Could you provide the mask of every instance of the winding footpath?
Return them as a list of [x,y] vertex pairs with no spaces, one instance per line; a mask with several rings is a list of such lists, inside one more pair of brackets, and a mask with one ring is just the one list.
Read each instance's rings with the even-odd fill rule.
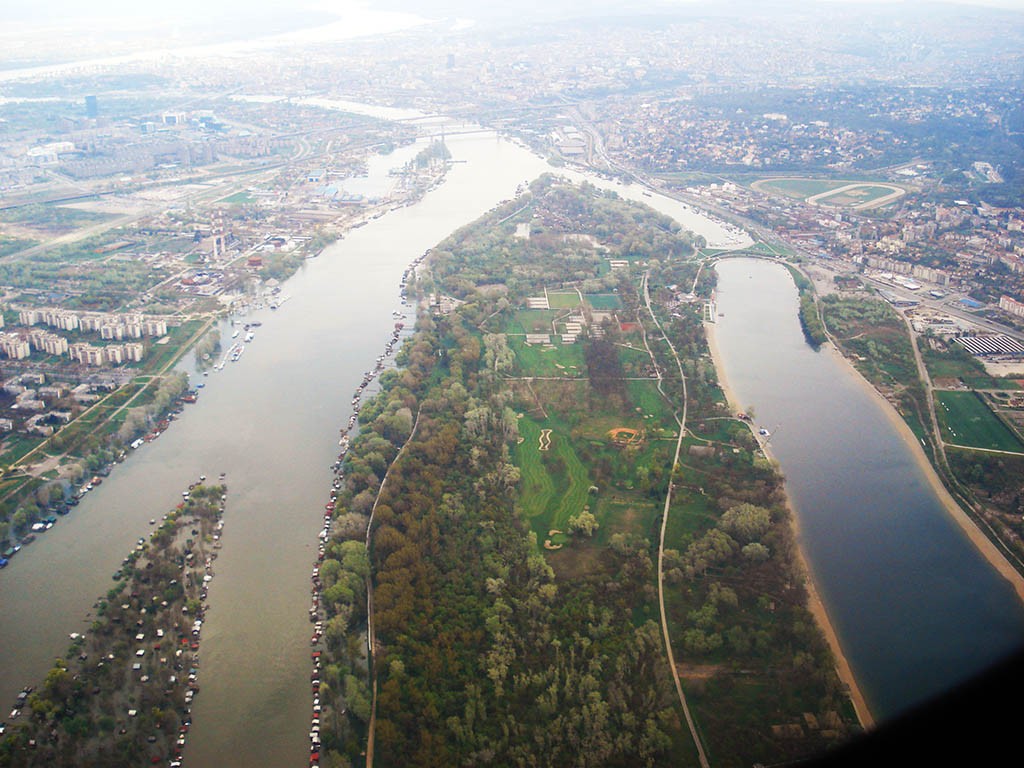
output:
[[[366,578],[367,602],[367,642],[372,679],[371,692],[371,713],[368,725],[365,755],[365,768],[372,768],[374,757],[375,726],[377,703],[377,682],[376,655],[377,647],[374,626],[374,611],[372,569]],[[414,438],[420,421],[420,411],[417,411],[416,418],[409,436],[389,466],[382,481],[369,517],[366,535],[366,550],[369,557],[372,541],[372,529],[374,514],[382,496],[391,471]]]
[[[642,282],[645,303],[650,317],[668,346],[678,368],[682,385],[682,411],[678,418],[679,426],[678,436],[662,515],[658,553],[658,591],[661,625],[668,659],[676,691],[702,767],[709,768],[709,763],[686,699],[677,670],[670,638],[664,596],[664,575],[663,562],[665,537],[674,486],[675,469],[678,464],[686,428],[687,408],[687,393],[686,378],[678,354],[658,320],[652,308],[649,291],[649,273],[645,273]],[[656,366],[659,391],[661,391],[662,374],[660,369]]]

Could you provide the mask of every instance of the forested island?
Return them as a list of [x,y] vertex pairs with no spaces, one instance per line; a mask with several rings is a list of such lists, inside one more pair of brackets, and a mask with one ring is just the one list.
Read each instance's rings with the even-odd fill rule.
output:
[[[318,572],[325,631],[317,648],[316,762],[322,766],[535,765],[624,766],[698,763],[694,731],[715,766],[737,766],[790,760],[818,753],[858,732],[859,723],[821,629],[811,615],[781,478],[744,421],[730,411],[718,383],[702,325],[715,274],[699,268],[691,237],[667,217],[594,188],[548,176],[439,245],[409,281],[420,308],[415,332],[399,353],[400,368],[382,374],[380,394],[363,404]],[[665,590],[666,619],[676,664],[669,666],[658,607],[659,562]],[[688,414],[679,462],[672,466],[685,397]],[[668,483],[674,484],[662,551],[658,547]],[[688,728],[674,677],[678,677],[696,727]]]
[[200,637],[221,533],[226,492],[223,475],[219,484],[192,483],[177,506],[165,514],[149,538],[141,538],[113,576],[113,587],[95,604],[95,616],[88,631],[71,633],[67,653],[56,661],[37,690],[31,686],[22,691],[7,734],[0,741],[0,766],[71,766],[103,768],[149,764],[180,765],[191,722],[191,704],[198,691]]

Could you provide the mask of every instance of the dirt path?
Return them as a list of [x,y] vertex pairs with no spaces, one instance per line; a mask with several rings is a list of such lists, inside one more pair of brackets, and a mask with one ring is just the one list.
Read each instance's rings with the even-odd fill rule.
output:
[[[657,319],[651,304],[648,280],[649,274],[645,273],[642,284],[645,303],[651,319],[667,344],[679,370],[682,386],[682,412],[677,418],[679,429],[672,466],[669,473],[668,486],[662,516],[659,540],[657,573],[658,577],[658,594],[661,625],[671,673],[682,710],[698,754],[699,761],[702,768],[709,768],[709,763],[684,693],[675,660],[670,637],[664,595],[664,544],[674,486],[675,469],[679,464],[682,442],[685,436],[688,399],[687,395],[686,378],[677,352]],[[658,385],[661,392],[662,375],[660,369],[656,366],[658,373]]]
[[[367,600],[367,641],[372,680],[371,712],[367,735],[365,768],[372,768],[374,756],[375,730],[377,703],[377,683],[376,660],[377,644],[374,626],[374,610],[372,569],[366,578]],[[384,488],[389,478],[391,469],[399,460],[414,438],[420,421],[420,413],[418,412],[409,436],[389,466],[381,483],[368,520],[366,536],[366,547],[368,556],[371,546],[373,517],[382,496]]]

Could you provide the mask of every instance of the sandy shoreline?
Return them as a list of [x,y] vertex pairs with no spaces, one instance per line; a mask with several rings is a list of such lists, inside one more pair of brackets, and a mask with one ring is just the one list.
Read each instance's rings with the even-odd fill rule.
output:
[[947,511],[989,563],[1005,578],[1011,583],[1019,597],[1024,601],[1024,577],[1006,559],[1002,553],[980,529],[948,491],[928,457],[922,444],[895,408],[856,368],[849,359],[843,355],[830,343],[827,351],[850,368],[852,374],[872,397],[876,398],[892,424],[911,451],[920,469]]
[[[839,678],[847,687],[859,721],[865,729],[874,726],[874,719],[841,646],[839,640],[820,595],[811,570],[800,542],[800,531],[799,518],[785,483],[783,487],[791,514],[792,527],[798,545],[796,549],[800,565],[807,577],[808,608],[820,627],[833,653]],[[719,384],[733,412],[746,409],[737,400],[726,379],[717,342],[714,323],[705,323],[706,336],[708,345],[717,374]],[[766,446],[764,452],[773,462],[777,463]],[[858,372],[857,376],[863,380]]]

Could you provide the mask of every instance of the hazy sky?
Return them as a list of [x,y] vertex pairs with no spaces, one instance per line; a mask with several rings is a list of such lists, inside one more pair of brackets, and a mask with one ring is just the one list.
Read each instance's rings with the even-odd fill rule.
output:
[[[482,7],[480,3],[467,0],[290,0],[176,0],[167,3],[138,0],[42,0],[38,2],[22,2],[3,0],[0,4],[0,19],[46,20],[53,21],[70,18],[131,16],[136,17],[186,18],[209,15],[214,12],[227,13],[287,12],[296,8],[312,8],[341,11],[355,3],[375,9],[397,9],[429,16],[439,8],[458,8],[469,10]],[[997,7],[1024,11],[1024,0],[958,0],[958,4]],[[798,0],[805,4],[830,2],[885,3],[902,3],[906,5],[920,5],[939,0]],[[622,7],[626,9],[640,5],[669,5],[708,1],[695,0],[623,0]],[[538,4],[546,7],[563,6],[590,9],[596,4],[585,0],[549,0]],[[614,7],[618,3],[606,2],[601,6]],[[533,5],[520,1],[516,7]]]

